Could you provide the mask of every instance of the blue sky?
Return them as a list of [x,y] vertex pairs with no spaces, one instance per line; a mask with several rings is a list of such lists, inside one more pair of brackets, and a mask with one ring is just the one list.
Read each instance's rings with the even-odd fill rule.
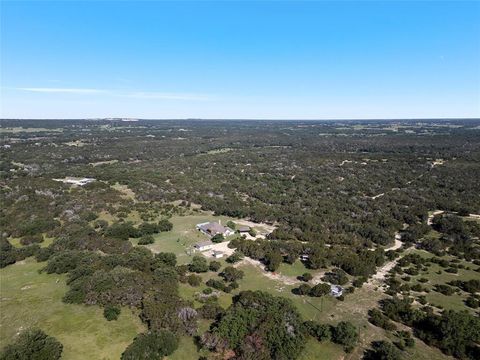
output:
[[1,117],[32,118],[130,117],[151,118],[257,118],[292,119],[480,117],[480,2],[446,1],[358,1],[354,2],[294,1],[158,1],[136,2],[118,1],[51,2],[1,1]]

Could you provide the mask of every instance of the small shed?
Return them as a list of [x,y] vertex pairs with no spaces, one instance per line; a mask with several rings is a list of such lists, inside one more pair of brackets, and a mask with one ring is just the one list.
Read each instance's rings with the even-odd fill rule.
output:
[[213,253],[213,257],[219,259],[217,258],[221,258],[225,255],[224,254],[223,252],[214,250]]
[[241,226],[238,228],[238,232],[241,233],[247,233],[252,229],[248,226]]

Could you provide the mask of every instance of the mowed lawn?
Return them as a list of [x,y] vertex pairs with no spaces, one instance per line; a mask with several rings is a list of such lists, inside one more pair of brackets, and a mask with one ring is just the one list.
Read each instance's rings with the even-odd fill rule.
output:
[[96,306],[65,304],[61,300],[67,290],[64,275],[37,273],[46,263],[37,263],[34,259],[30,258],[0,270],[1,307],[0,316],[0,344],[1,348],[14,340],[16,334],[22,329],[34,326],[57,338],[64,345],[63,360],[90,359],[119,359],[121,354],[137,334],[145,330],[137,314],[124,307],[118,320],[109,322],[103,317],[103,309]]

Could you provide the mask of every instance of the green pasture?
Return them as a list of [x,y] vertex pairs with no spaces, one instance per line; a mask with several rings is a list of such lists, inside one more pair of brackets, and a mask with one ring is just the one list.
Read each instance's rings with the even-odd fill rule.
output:
[[14,341],[17,332],[30,327],[38,327],[59,340],[64,345],[63,360],[90,359],[119,359],[120,355],[137,334],[145,330],[136,312],[124,307],[118,320],[109,322],[103,317],[103,309],[97,306],[92,306],[65,304],[61,300],[67,290],[64,275],[49,274],[37,272],[46,264],[37,262],[30,258],[0,270],[1,305],[0,318],[1,322],[0,331],[0,348]]

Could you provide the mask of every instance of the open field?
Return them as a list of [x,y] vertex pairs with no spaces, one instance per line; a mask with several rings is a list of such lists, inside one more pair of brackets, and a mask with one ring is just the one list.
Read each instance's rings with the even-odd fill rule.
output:
[[[230,220],[235,221],[235,219],[223,216],[214,216],[206,212],[198,214],[183,216],[174,216],[169,220],[173,223],[173,227],[172,231],[162,233],[154,235],[155,243],[147,246],[150,249],[155,253],[162,252],[171,252],[175,253],[179,264],[184,264],[190,261],[194,254],[191,250],[194,244],[198,242],[208,240],[208,236],[198,231],[195,226],[199,223],[211,221],[221,221],[224,225]],[[131,239],[132,243],[136,245],[138,243],[138,239]]]
[[[420,278],[424,278],[428,279],[428,283],[419,283],[431,292],[425,294],[427,300],[431,305],[438,306],[448,310],[454,310],[458,311],[465,310],[473,311],[474,310],[465,306],[464,301],[468,296],[465,292],[455,293],[449,296],[447,296],[433,290],[434,285],[441,284],[446,284],[451,281],[460,279],[466,281],[480,278],[480,273],[473,271],[479,267],[477,265],[464,261],[458,262],[467,268],[459,269],[457,273],[447,273],[444,268],[437,264],[432,264],[428,267],[428,271],[421,271],[419,275],[411,276],[410,284],[416,284]],[[416,249],[411,252],[418,254],[423,257],[429,258],[434,255],[425,251]],[[453,260],[453,256],[443,256],[442,259]]]
[[103,311],[100,307],[68,304],[63,303],[61,299],[67,290],[64,275],[37,273],[45,264],[29,259],[0,270],[1,306],[0,348],[13,341],[16,334],[21,330],[33,326],[40,327],[48,334],[54,336],[64,345],[63,360],[97,359],[119,359],[120,355],[136,335],[145,330],[136,313],[124,307],[118,320],[109,322],[103,317]]

